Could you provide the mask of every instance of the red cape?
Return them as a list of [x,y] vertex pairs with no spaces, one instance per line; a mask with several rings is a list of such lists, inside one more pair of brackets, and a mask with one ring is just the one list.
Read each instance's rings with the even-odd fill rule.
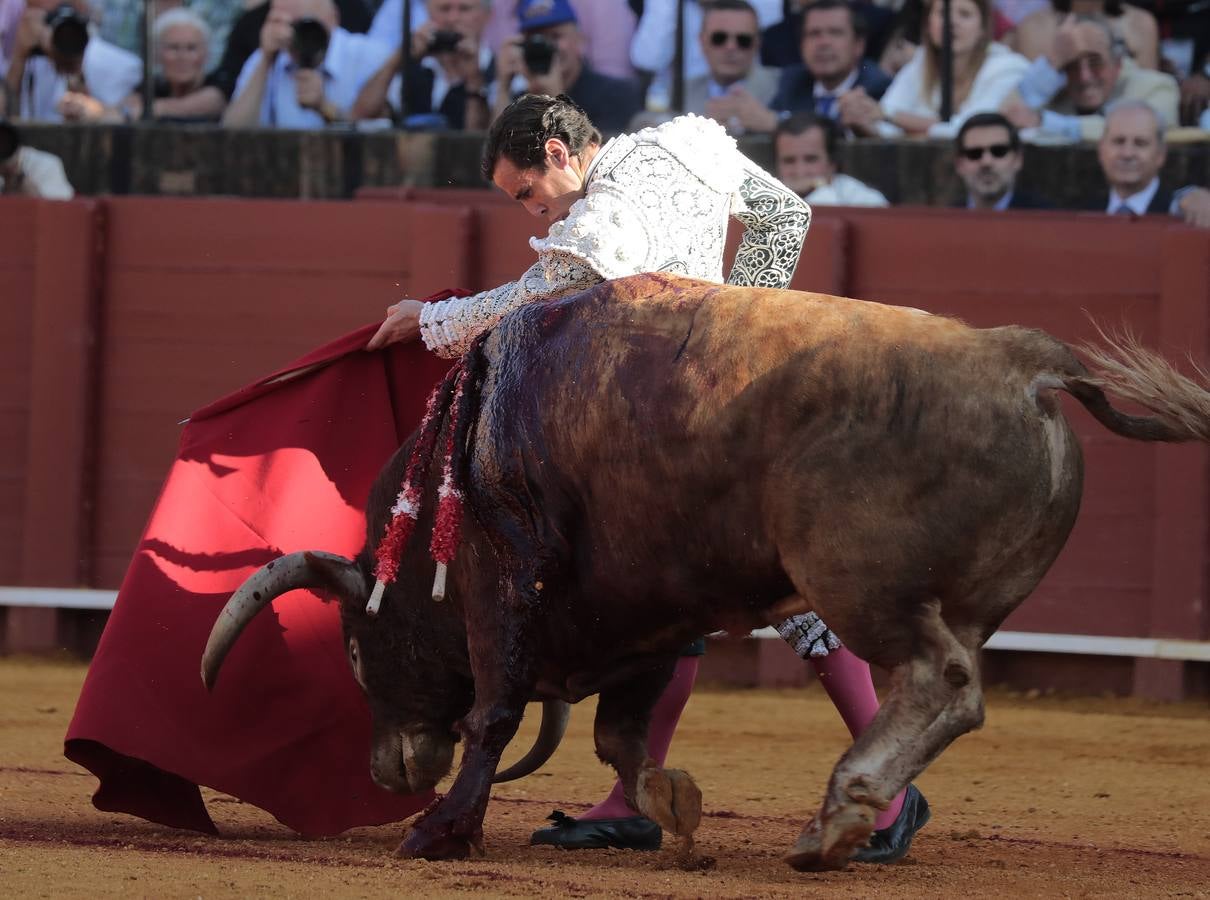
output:
[[301,590],[281,597],[249,626],[227,660],[213,695],[206,693],[199,676],[200,657],[211,627],[230,594],[258,567],[284,553],[317,548],[353,557],[365,541],[364,506],[370,486],[385,461],[419,423],[428,393],[449,367],[415,343],[369,354],[362,349],[377,326],[368,326],[195,413],[184,430],[178,454],[124,580],[85,681],[65,742],[65,755],[101,779],[92,803],[99,809],[130,813],[163,824],[217,834],[196,785],[210,786],[266,810],[303,836],[333,835],[355,826],[395,822],[421,810],[433,795],[397,796],[377,787],[369,776],[370,724],[368,708],[346,662],[337,606]]

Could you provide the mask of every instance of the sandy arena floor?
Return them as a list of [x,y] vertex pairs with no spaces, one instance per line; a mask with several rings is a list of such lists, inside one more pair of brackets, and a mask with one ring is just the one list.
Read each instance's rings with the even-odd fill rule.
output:
[[546,771],[498,789],[485,822],[488,858],[464,863],[402,862],[391,857],[403,826],[359,829],[335,840],[303,841],[258,810],[211,791],[206,796],[225,839],[208,838],[96,811],[88,801],[96,781],[61,757],[61,743],[85,669],[79,664],[0,660],[0,883],[6,897],[359,897],[388,896],[684,897],[935,896],[1210,897],[1210,711],[1205,704],[1149,706],[1131,701],[1032,699],[993,694],[984,731],[961,739],[918,782],[932,805],[933,817],[902,864],[821,875],[797,874],[780,861],[810,813],[848,736],[821,691],[698,691],[688,707],[670,762],[692,771],[705,793],[706,817],[698,834],[700,850],[718,859],[714,870],[689,874],[674,867],[670,853],[565,852],[527,846],[528,834],[555,807],[575,814],[607,789],[611,778],[591,753],[591,704],[577,708],[568,738]]

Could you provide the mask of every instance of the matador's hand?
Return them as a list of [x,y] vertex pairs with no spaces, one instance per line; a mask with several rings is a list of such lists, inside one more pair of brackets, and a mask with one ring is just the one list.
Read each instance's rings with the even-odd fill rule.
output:
[[366,346],[367,350],[376,350],[393,343],[408,342],[416,339],[420,332],[419,319],[423,304],[417,300],[405,299],[387,308],[387,317]]

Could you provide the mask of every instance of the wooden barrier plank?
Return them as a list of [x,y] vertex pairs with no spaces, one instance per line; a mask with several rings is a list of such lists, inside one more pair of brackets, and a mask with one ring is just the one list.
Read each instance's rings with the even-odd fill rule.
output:
[[[19,584],[73,587],[86,582],[88,574],[82,562],[90,538],[91,512],[87,484],[91,472],[92,400],[96,375],[93,306],[96,294],[96,204],[90,201],[58,202],[41,201],[33,209],[27,229],[35,235],[30,254],[33,265],[33,288],[25,300],[29,307],[29,326],[22,336],[29,346],[28,397],[28,426],[26,430],[25,495],[21,519]],[[44,651],[58,647],[58,613],[54,610],[16,607],[7,611],[5,646],[12,652]]]
[[20,197],[5,197],[0,203],[0,233],[6,237],[0,243],[0,582],[14,583],[20,577],[28,440],[30,377],[30,338],[34,295],[37,200]]
[[95,249],[100,225],[95,201],[39,204],[37,219],[36,277],[31,335],[30,423],[27,493],[22,566],[22,584],[73,587],[87,582],[89,573],[81,561],[87,544],[91,509],[87,480],[92,468],[93,412],[96,354],[95,309],[98,273]]
[[[94,551],[98,586],[114,586],[120,580],[179,440],[178,421],[190,411],[365,323],[380,320],[387,306],[406,294],[418,296],[467,281],[471,217],[466,209],[395,203],[312,203],[121,199],[112,201],[105,323],[105,388],[101,408],[98,538]],[[188,221],[189,228],[165,229],[164,221]]]
[[527,213],[520,205],[513,202],[488,202],[474,208],[479,235],[477,260],[478,264],[478,282],[471,289],[484,290],[518,279],[538,258],[528,242],[531,236],[543,236],[546,232],[545,223]]
[[1096,296],[1156,296],[1160,266],[1160,249],[1167,222],[1117,221],[1094,214],[1032,214],[982,213],[936,210],[846,210],[846,217],[852,229],[850,290],[855,296],[887,302],[905,288],[917,294],[944,293],[956,296],[1027,297],[1034,294],[1071,292]]
[[[1162,310],[1160,291],[1161,253],[1168,222],[1120,222],[1089,216],[1049,215],[956,214],[938,210],[893,211],[846,210],[849,227],[849,294],[956,316],[978,327],[1012,324],[1040,327],[1068,342],[1097,338],[1089,316],[1111,327],[1126,319],[1145,340],[1155,342]],[[1125,441],[1105,432],[1076,402],[1064,402],[1083,447],[1086,463],[1085,502],[1067,546],[1034,594],[1009,618],[1007,627],[1032,631],[1128,635],[1146,635],[1153,574],[1154,447]]]
[[[1148,635],[1159,637],[1188,637],[1204,639],[1210,634],[1210,575],[1206,558],[1210,542],[1210,455],[1205,444],[1189,444],[1177,447],[1160,447],[1155,454],[1154,574]],[[1162,256],[1160,335],[1156,348],[1174,362],[1191,356],[1210,371],[1210,234],[1174,226],[1166,236]],[[1176,661],[1151,661],[1135,666],[1135,693],[1158,698],[1178,698],[1184,695],[1187,665]]]

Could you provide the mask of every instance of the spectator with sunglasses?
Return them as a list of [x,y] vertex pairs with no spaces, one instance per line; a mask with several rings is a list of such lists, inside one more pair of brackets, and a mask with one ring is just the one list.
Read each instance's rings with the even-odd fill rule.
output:
[[685,82],[685,111],[709,116],[722,124],[735,136],[749,130],[767,130],[768,105],[776,89],[778,73],[759,64],[760,33],[757,12],[747,0],[717,0],[704,11],[699,39],[709,70],[707,74]]
[[955,171],[966,186],[966,198],[954,205],[972,209],[996,210],[1049,209],[1051,204],[1016,188],[1015,181],[1022,167],[1023,155],[1018,131],[1006,117],[999,113],[990,112],[973,115],[964,122],[955,139]]
[[[635,68],[651,75],[667,77],[675,56],[677,8],[679,0],[644,0],[631,47],[631,60]],[[705,75],[708,69],[699,39],[704,13],[713,3],[709,0],[684,0],[684,54],[685,76],[687,80]],[[764,29],[781,21],[784,11],[783,0],[749,0],[758,15],[760,27]]]
[[1116,38],[1107,19],[1101,16],[1075,15],[1067,17],[1057,29],[1049,50],[1033,61],[1001,109],[1018,128],[1037,129],[1026,137],[1047,143],[1097,141],[1104,130],[1103,110],[1109,103],[1122,99],[1142,100],[1150,106],[1167,127],[1178,123],[1180,94],[1178,84],[1170,75],[1141,67],[1125,55],[1125,45]]
[[891,80],[877,65],[865,58],[867,28],[863,15],[843,0],[816,0],[803,11],[800,45],[802,63],[784,70],[772,107],[781,120],[796,112],[812,112],[818,116],[847,123],[845,110],[853,99],[875,104],[887,89]]

